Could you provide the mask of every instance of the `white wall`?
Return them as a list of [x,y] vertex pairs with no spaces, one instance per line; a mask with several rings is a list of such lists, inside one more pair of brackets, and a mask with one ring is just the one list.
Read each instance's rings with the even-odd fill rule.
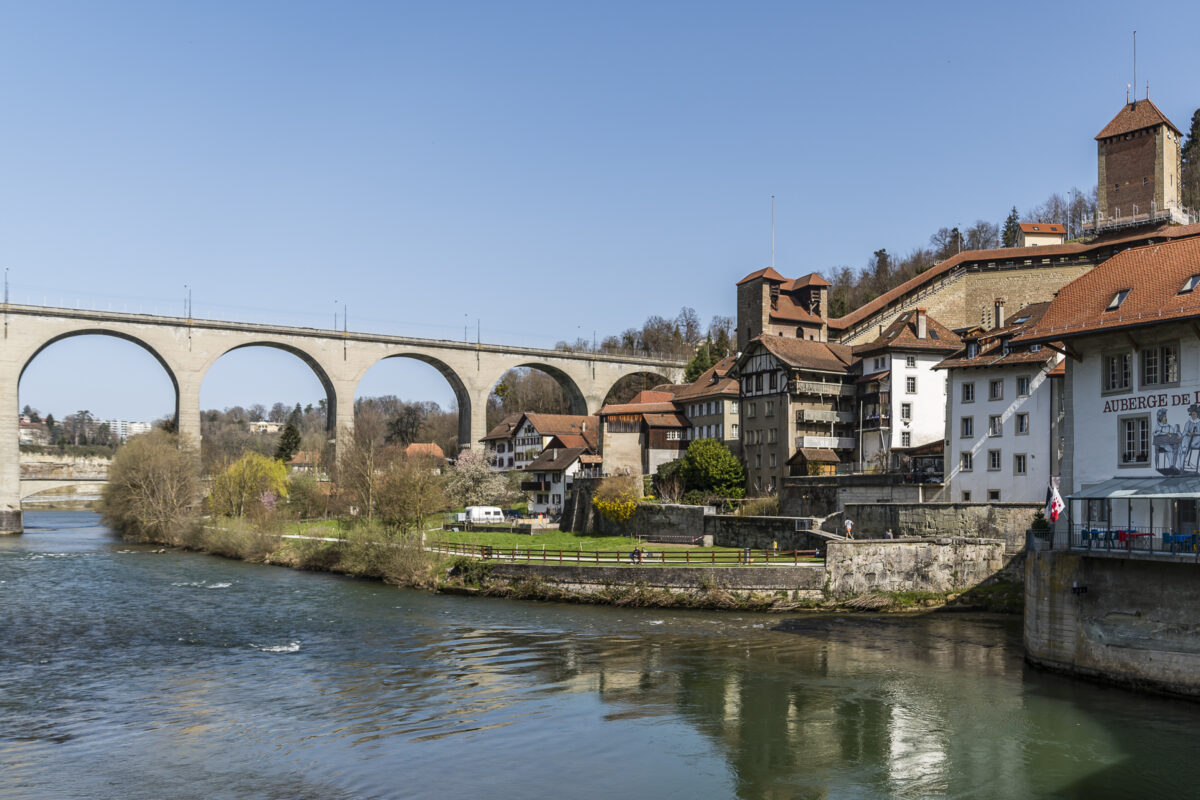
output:
[[[911,433],[911,446],[918,446],[943,439],[945,420],[946,394],[946,374],[944,370],[933,370],[934,366],[944,359],[944,355],[896,353],[891,356],[892,416],[891,447],[903,447],[901,433],[906,431]],[[903,403],[912,403],[912,420],[906,424],[901,418],[901,407]],[[907,379],[910,375],[917,378],[917,391],[915,395],[906,393]],[[915,357],[915,367],[906,366],[909,355]]]
[[[1031,365],[988,368],[959,368],[949,370],[946,432],[949,437],[945,465],[950,502],[963,502],[965,492],[970,492],[970,502],[988,502],[990,491],[999,491],[1000,502],[1035,502],[1044,500],[1050,476],[1051,450],[1051,379],[1045,374],[1048,368]],[[991,380],[1004,380],[1003,398],[998,401],[988,400]],[[1020,375],[1031,378],[1030,394],[1026,397],[1017,397],[1017,379]],[[1002,436],[989,436],[989,418],[996,414],[1002,418]],[[970,403],[962,403],[962,388],[963,383],[975,383],[975,401]],[[964,416],[974,418],[974,432],[970,438],[962,438],[961,420]],[[1017,414],[1029,414],[1029,434],[1017,434]],[[1026,455],[1026,475],[1015,475],[1015,454]],[[961,469],[961,454],[969,450],[973,456],[973,469],[967,473]],[[989,454],[991,450],[1000,450],[1000,470],[989,470]]]

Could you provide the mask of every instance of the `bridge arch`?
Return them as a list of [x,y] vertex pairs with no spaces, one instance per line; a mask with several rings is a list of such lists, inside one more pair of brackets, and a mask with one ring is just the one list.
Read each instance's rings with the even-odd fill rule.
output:
[[[587,400],[576,379],[567,372],[544,361],[538,360],[514,364],[508,369],[530,369],[540,371],[554,379],[562,390],[568,405],[570,414],[584,416],[597,410],[589,409]],[[503,376],[503,372],[493,383],[493,388]]]
[[472,433],[471,427],[472,413],[475,402],[468,387],[459,373],[445,361],[426,353],[406,349],[387,353],[374,360],[366,369],[362,370],[355,381],[356,393],[358,386],[369,372],[375,367],[384,362],[405,359],[416,361],[433,368],[446,380],[454,396],[458,412],[458,445],[460,449],[470,448]]
[[604,395],[604,404],[628,402],[638,392],[651,389],[655,386],[672,383],[670,378],[659,373],[648,370],[640,370],[627,372],[616,379],[607,389]]
[[83,336],[96,335],[111,337],[127,341],[140,347],[150,354],[162,367],[170,380],[175,394],[175,414],[177,419],[180,412],[180,386],[176,368],[168,361],[156,347],[143,338],[123,330],[93,327],[89,326],[65,331],[52,336],[41,343],[22,361],[17,379],[18,387],[25,373],[32,362],[49,347],[60,341]]
[[201,369],[201,381],[221,358],[236,351],[250,348],[263,347],[283,351],[300,359],[312,372],[320,384],[326,395],[327,405],[327,414],[326,427],[328,431],[336,431],[337,427],[338,392],[329,371],[318,357],[304,349],[288,343],[264,339],[257,339],[236,344],[221,350],[208,359]]

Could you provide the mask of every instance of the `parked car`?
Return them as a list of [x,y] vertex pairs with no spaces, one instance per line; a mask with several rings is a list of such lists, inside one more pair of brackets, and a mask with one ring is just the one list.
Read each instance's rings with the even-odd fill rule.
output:
[[517,509],[506,509],[504,512],[504,516],[508,519],[515,520],[522,519],[525,517],[524,513]]

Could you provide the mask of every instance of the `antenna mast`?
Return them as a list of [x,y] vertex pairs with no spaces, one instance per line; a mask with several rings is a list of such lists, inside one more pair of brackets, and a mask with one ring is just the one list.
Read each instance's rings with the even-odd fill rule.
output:
[[775,266],[775,196],[771,194],[771,258],[770,265],[773,270]]
[[1134,98],[1133,101],[1136,105],[1136,82],[1137,84],[1136,75],[1136,29],[1133,32],[1133,81],[1132,85]]

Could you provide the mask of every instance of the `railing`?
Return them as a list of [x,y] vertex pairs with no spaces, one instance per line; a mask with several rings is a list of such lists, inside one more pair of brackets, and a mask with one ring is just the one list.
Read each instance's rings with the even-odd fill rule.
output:
[[1046,542],[1045,546],[1050,550],[1056,547],[1079,550],[1186,555],[1200,560],[1200,533],[1183,533],[1173,528],[1139,526],[1116,528],[1102,528],[1077,524],[1068,529],[1065,543],[1062,536],[1055,537],[1048,535],[1038,538]]
[[849,424],[855,422],[855,414],[850,411],[802,409],[796,411],[796,423],[811,423],[815,422],[826,423],[842,423]]
[[696,565],[772,565],[822,563],[817,550],[802,550],[782,551],[745,549],[741,550],[670,550],[652,551],[642,550],[639,557],[631,551],[550,550],[527,547],[503,547],[450,542],[435,542],[425,545],[425,550],[452,555],[458,555],[487,560],[530,561],[544,563],[599,564]]
[[855,437],[836,437],[803,435],[795,437],[795,448],[815,448],[849,450],[854,449],[856,442]]
[[823,382],[794,380],[789,382],[788,391],[794,394],[811,394],[818,395],[855,396],[857,392],[855,385],[832,382],[827,383]]

